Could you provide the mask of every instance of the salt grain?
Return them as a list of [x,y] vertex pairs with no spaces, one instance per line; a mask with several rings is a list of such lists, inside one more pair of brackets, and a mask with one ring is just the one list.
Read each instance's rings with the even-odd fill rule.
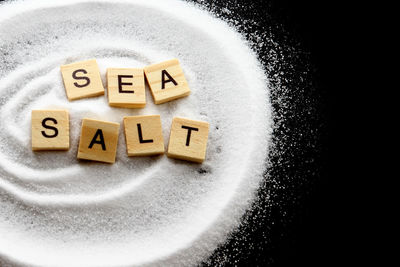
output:
[[[225,23],[192,5],[175,0],[159,1],[114,1],[92,0],[54,1],[12,1],[0,6],[0,142],[0,261],[39,266],[125,266],[129,265],[188,266],[195,265],[206,259],[238,224],[242,215],[253,199],[265,169],[270,129],[270,108],[268,100],[268,84],[261,65],[242,37]],[[210,122],[210,130],[206,161],[200,165],[170,159],[165,156],[134,158],[126,156],[125,142],[121,132],[115,165],[77,161],[76,157],[81,118],[85,117],[120,122],[123,116],[139,115],[161,114],[164,140],[167,145],[172,117],[179,116]],[[179,58],[192,92],[189,97],[161,105],[154,105],[149,94],[147,107],[139,110],[109,107],[105,96],[68,102],[59,71],[60,65],[96,57],[104,80],[106,68],[117,67],[141,67],[175,57]],[[30,110],[48,108],[69,109],[71,121],[71,149],[67,152],[32,152],[30,148]]]

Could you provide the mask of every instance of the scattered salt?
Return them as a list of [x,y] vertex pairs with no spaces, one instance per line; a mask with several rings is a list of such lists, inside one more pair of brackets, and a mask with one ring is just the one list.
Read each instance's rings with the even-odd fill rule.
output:
[[[192,5],[174,0],[119,1],[91,0],[54,1],[13,1],[0,5],[0,134],[0,261],[39,266],[60,266],[195,265],[206,259],[238,224],[242,215],[251,202],[262,178],[265,165],[270,129],[270,112],[267,82],[262,67],[242,37],[225,23]],[[166,157],[152,157],[134,158],[126,157],[124,139],[121,135],[115,165],[96,163],[77,163],[76,155],[81,118],[88,117],[119,122],[123,116],[161,113],[164,139],[167,145],[172,116],[181,116],[211,122],[207,160],[201,165],[173,160]],[[192,92],[189,97],[161,105],[155,105],[149,100],[145,110],[110,108],[105,97],[67,102],[59,69],[60,65],[91,58],[97,58],[103,78],[107,67],[140,67],[174,57],[179,58]],[[71,119],[71,149],[67,152],[49,152],[33,153],[30,148],[30,113],[32,109],[60,108],[69,110]]]

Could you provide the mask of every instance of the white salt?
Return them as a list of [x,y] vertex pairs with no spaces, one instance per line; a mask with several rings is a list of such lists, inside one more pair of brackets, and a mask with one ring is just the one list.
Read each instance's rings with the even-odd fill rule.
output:
[[[262,67],[242,37],[225,23],[192,5],[175,0],[151,1],[117,1],[89,0],[52,1],[13,1],[0,5],[0,261],[39,266],[95,266],[168,265],[191,266],[205,260],[239,224],[242,215],[253,199],[264,172],[270,131],[270,109],[268,99],[268,86]],[[120,135],[116,163],[112,165],[90,162],[80,162],[76,158],[81,119],[87,117],[117,122],[121,122],[124,115],[161,114],[164,138],[167,145],[172,117],[179,116],[208,121],[211,125],[206,160],[202,165],[169,159],[165,156],[135,158],[127,157],[123,130]],[[180,60],[192,92],[189,97],[160,105],[154,105],[150,94],[147,95],[148,103],[145,109],[122,109],[109,107],[105,96],[68,102],[59,70],[60,65],[92,58],[97,58],[103,77],[108,67],[140,67],[175,57]],[[32,109],[60,108],[69,110],[71,119],[71,149],[67,152],[32,152],[30,146],[30,113]]]

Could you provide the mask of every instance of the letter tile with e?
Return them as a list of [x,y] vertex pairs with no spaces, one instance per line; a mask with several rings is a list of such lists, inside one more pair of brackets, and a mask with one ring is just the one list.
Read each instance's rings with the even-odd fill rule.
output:
[[134,108],[144,108],[146,104],[145,89],[144,78],[144,74],[143,69],[127,68],[108,68],[107,71],[107,88],[109,104],[111,106],[117,107]]
[[82,126],[77,158],[82,159],[111,163],[115,162],[118,141],[120,124],[118,123],[97,120],[85,118],[82,121]]

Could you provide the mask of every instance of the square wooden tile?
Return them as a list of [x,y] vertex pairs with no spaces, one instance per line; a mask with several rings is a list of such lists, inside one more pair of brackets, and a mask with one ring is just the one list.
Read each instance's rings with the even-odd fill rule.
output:
[[32,110],[31,117],[31,128],[32,146],[32,150],[36,151],[41,150],[67,150],[70,148],[69,133],[69,114],[67,110]]
[[143,69],[125,68],[109,68],[107,71],[107,84],[109,105],[114,107],[137,108],[141,108],[145,107],[146,103],[144,78],[144,74]]
[[160,154],[165,152],[160,115],[149,115],[147,116],[134,116],[124,117],[124,123],[125,135],[127,147],[127,152],[129,156],[146,156]]
[[95,59],[91,59],[93,60],[83,61],[61,66],[61,71],[66,92],[69,101],[89,97],[99,96],[104,94],[104,88],[102,82],[98,65]]
[[80,159],[84,159],[109,163],[115,163],[118,140],[119,129],[120,127],[119,123],[110,122],[91,119],[84,118],[82,121],[82,125],[78,153],[77,157]]
[[206,153],[209,129],[209,123],[205,122],[192,120],[184,118],[175,117],[172,122],[169,142],[167,155],[168,157],[191,161],[200,163],[204,161]]
[[182,69],[177,59],[173,59],[167,61],[156,64],[151,65],[144,68],[145,75],[148,83],[155,103],[160,104],[180,98],[186,96],[190,95],[190,89],[187,82]]

